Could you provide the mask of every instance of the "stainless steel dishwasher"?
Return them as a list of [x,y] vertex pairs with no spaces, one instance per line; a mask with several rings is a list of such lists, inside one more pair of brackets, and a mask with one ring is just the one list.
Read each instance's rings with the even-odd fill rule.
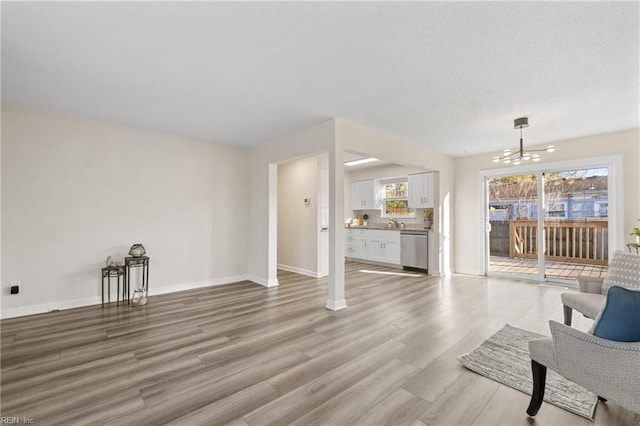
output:
[[402,266],[421,269],[428,270],[428,238],[427,233],[423,232],[401,231],[401,260]]

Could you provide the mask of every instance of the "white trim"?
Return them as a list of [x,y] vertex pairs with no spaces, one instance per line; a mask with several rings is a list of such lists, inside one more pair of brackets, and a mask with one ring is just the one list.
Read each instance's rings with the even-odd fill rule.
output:
[[277,265],[278,269],[282,269],[282,270],[295,273],[300,274],[314,278],[320,278],[320,274],[316,271],[313,271],[288,265],[286,265],[278,263]]
[[537,188],[538,198],[536,203],[537,205],[537,227],[538,251],[538,280],[545,281],[545,277],[547,265],[545,258],[545,254],[547,250],[545,234],[545,221],[548,220],[546,215],[545,208],[547,205],[547,195],[545,189],[545,172],[543,168],[537,172]]
[[478,276],[482,276],[484,275],[482,270],[481,269],[469,268],[456,268],[455,273],[458,274],[474,275]]
[[480,255],[481,264],[480,265],[480,275],[485,276],[487,275],[489,268],[490,254],[489,239],[489,228],[490,222],[489,205],[488,186],[486,183],[488,176],[485,171],[480,171],[478,180],[479,188],[479,193],[482,194],[481,203],[481,214],[478,215],[479,223],[476,231],[478,234],[476,250]]
[[0,316],[2,319],[11,318],[44,313],[53,311],[69,309],[101,304],[101,297],[99,296],[87,297],[89,298],[76,299],[65,301],[60,301],[42,304],[25,306],[6,309],[2,309]]
[[149,289],[149,296],[164,294],[193,289],[216,286],[240,282],[243,281],[248,281],[247,275],[237,275],[239,276],[234,276],[212,279],[188,283],[184,283],[154,288],[152,285]]
[[347,308],[346,300],[345,299],[334,301],[328,299],[325,307],[330,310],[335,311],[341,310]]
[[267,279],[254,275],[247,275],[247,280],[249,280],[253,282],[268,288],[272,287],[276,287],[280,285],[277,278],[273,279]]
[[[92,297],[53,302],[49,303],[25,306],[0,310],[0,317],[3,319],[45,313],[58,310],[63,310],[83,307],[97,305],[101,305],[102,301],[101,296],[94,296]],[[246,275],[233,276],[195,282],[178,284],[156,288],[150,287],[150,296],[170,293],[199,288],[216,286],[240,282],[249,280]]]
[[381,266],[397,269],[403,269],[403,265],[399,264],[395,264],[375,261],[367,259],[358,258],[352,257],[345,257],[345,260],[360,263]]

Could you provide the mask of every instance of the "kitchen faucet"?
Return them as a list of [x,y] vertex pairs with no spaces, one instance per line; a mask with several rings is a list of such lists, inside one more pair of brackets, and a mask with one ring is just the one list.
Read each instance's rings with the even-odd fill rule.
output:
[[388,219],[393,223],[393,227],[395,228],[398,228],[399,227],[398,220],[395,218],[390,218],[392,219]]

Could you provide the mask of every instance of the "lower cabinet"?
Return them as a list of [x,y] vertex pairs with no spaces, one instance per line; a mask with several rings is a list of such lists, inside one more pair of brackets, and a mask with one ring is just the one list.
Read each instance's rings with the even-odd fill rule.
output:
[[397,265],[401,265],[400,238],[400,231],[396,230],[347,229],[346,248],[346,256],[350,258],[365,260]]
[[365,232],[367,231],[363,229],[347,229],[346,240],[346,250],[345,255],[348,257],[361,259],[367,257],[368,250],[368,246]]

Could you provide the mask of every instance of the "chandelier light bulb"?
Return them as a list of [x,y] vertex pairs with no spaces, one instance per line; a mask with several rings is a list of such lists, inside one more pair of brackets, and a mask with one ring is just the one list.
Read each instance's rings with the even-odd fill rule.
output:
[[541,156],[536,152],[554,152],[557,148],[553,145],[548,145],[545,149],[525,150],[523,146],[523,140],[522,129],[528,127],[528,117],[522,117],[514,120],[514,129],[519,130],[520,131],[519,150],[504,149],[502,155],[494,156],[492,161],[495,163],[501,162],[505,164],[512,164],[517,165],[521,164],[523,160],[537,162],[541,160]]

